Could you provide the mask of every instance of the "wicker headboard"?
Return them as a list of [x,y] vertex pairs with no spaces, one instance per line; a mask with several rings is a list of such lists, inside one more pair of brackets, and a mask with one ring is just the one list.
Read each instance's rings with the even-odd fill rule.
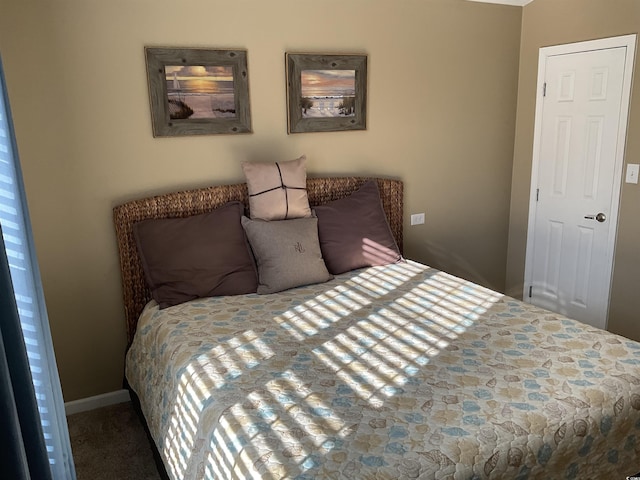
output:
[[[147,219],[182,217],[203,213],[214,209],[230,201],[238,200],[243,202],[248,209],[248,196],[246,183],[240,184],[224,185],[166,194],[128,202],[114,208],[114,219],[120,260],[127,331],[127,345],[131,344],[136,328],[138,318],[146,304],[151,298],[150,292],[146,284],[132,229],[134,223]],[[307,189],[310,205],[314,206],[347,196],[359,188],[363,183],[372,178],[360,177],[307,178]],[[378,184],[383,206],[393,234],[402,253],[403,240],[403,183],[399,180],[375,178]]]

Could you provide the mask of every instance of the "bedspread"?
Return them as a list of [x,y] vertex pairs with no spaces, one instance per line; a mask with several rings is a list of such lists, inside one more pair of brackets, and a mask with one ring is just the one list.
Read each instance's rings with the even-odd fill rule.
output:
[[351,271],[323,284],[294,289],[277,294],[207,298],[161,310],[152,301],[141,315],[136,336],[127,356],[126,373],[129,384],[138,395],[151,432],[171,478],[352,479],[614,479],[640,471],[640,344],[524,303],[416,262]]

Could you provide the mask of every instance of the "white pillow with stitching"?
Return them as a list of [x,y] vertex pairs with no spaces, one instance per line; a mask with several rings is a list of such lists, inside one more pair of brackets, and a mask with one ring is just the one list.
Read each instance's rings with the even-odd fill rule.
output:
[[310,217],[311,213],[306,188],[306,157],[303,155],[297,159],[289,161],[272,163],[248,162],[242,162],[242,167],[248,188],[250,217],[253,219],[276,220]]

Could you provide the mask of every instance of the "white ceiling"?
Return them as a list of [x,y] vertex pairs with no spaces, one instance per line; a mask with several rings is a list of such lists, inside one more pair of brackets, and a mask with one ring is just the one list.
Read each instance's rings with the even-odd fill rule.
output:
[[472,1],[486,3],[491,3],[508,5],[519,6],[523,6],[529,3],[534,0],[469,0],[467,1]]

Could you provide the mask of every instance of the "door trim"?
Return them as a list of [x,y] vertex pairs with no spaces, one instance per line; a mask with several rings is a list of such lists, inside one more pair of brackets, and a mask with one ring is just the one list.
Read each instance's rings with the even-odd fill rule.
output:
[[627,49],[622,89],[622,100],[619,119],[620,128],[618,132],[616,152],[614,163],[614,183],[610,218],[614,224],[610,230],[607,246],[606,257],[608,261],[607,275],[609,279],[609,293],[607,297],[605,328],[608,323],[608,315],[610,302],[615,248],[618,226],[618,220],[623,168],[626,146],[632,78],[635,61],[636,34],[621,36],[540,48],[539,53],[533,150],[526,249],[523,294],[523,298],[526,303],[530,303],[529,296],[529,288],[533,282],[533,233],[537,209],[536,192],[538,180],[542,129],[543,97],[544,82],[546,75],[546,63],[548,58],[553,56],[622,47]]

